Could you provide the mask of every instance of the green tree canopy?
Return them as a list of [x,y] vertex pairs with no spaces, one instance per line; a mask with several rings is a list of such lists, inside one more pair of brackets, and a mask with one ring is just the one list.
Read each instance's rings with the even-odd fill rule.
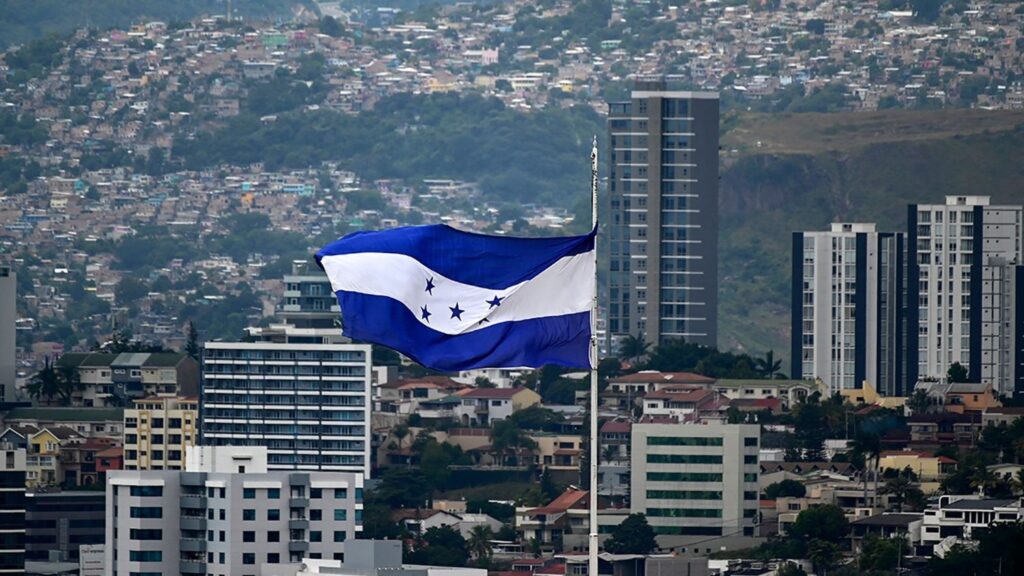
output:
[[830,504],[814,505],[800,512],[789,531],[792,536],[805,538],[809,540],[815,539],[833,543],[838,543],[846,538],[849,526],[842,508]]
[[631,514],[620,524],[613,529],[610,538],[605,542],[604,547],[607,552],[615,554],[649,554],[658,548],[653,528],[649,525],[643,513]]

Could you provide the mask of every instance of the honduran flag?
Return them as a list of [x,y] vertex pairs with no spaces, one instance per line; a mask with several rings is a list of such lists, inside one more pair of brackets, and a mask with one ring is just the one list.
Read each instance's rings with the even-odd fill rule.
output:
[[343,333],[355,340],[380,344],[396,350],[427,367],[444,372],[479,368],[536,367],[548,364],[590,369],[591,306],[595,291],[595,232],[582,236],[547,238],[516,238],[463,232],[444,225],[430,225],[369,232],[356,232],[331,243],[316,253],[316,261],[326,271],[341,307]]

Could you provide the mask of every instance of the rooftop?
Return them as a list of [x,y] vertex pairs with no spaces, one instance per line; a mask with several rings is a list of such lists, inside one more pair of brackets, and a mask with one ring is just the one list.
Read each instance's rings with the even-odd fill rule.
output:
[[24,420],[30,420],[44,422],[48,421],[61,422],[108,422],[115,421],[120,423],[123,419],[123,408],[68,407],[21,407],[9,411],[5,418],[5,422]]

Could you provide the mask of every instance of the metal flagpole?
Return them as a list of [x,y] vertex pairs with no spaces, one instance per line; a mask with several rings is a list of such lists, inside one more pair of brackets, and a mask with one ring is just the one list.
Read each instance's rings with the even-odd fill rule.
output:
[[591,375],[590,398],[590,414],[589,509],[589,521],[590,527],[588,547],[588,576],[598,576],[598,516],[597,512],[598,492],[598,464],[599,460],[598,445],[598,384],[597,305],[597,239],[596,228],[598,224],[598,157],[597,138],[595,134],[593,141],[591,160],[592,224],[595,230],[594,245],[594,258],[595,268],[594,289],[590,322],[591,333],[590,348]]

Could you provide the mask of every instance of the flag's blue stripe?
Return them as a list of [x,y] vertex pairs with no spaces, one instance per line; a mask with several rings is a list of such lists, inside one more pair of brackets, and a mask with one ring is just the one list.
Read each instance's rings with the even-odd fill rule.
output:
[[410,256],[432,270],[450,279],[479,287],[500,290],[533,278],[562,257],[588,252],[594,248],[594,232],[581,236],[542,238],[520,238],[482,235],[458,230],[445,225],[431,225],[397,228],[388,230],[355,232],[329,244],[316,253],[317,262],[324,256],[368,252],[396,253]]
[[590,312],[501,323],[460,335],[447,335],[424,326],[403,304],[391,298],[338,290],[337,294],[343,314],[344,334],[355,340],[381,344],[399,351],[424,366],[435,370],[448,372],[481,368],[556,365],[574,368],[589,368]]

